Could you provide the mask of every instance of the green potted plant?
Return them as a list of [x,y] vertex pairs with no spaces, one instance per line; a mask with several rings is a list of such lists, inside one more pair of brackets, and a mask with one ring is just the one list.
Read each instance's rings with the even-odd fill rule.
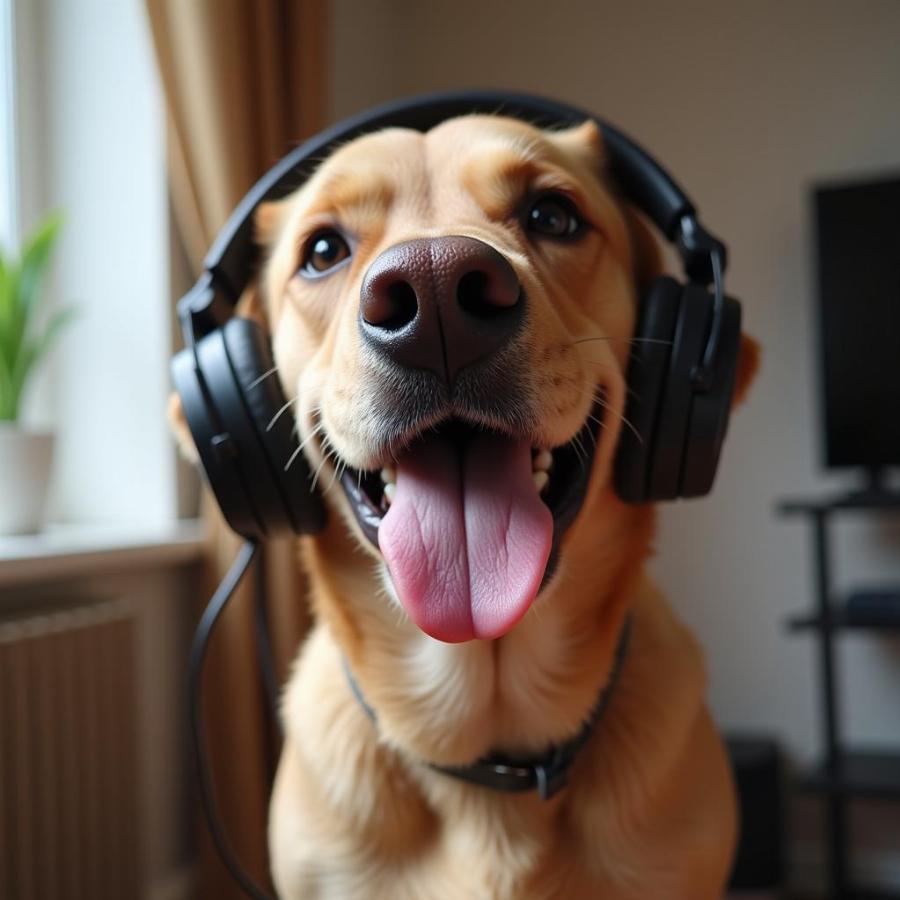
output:
[[28,533],[38,530],[41,526],[52,460],[53,434],[28,428],[21,421],[23,397],[30,380],[56,337],[71,317],[71,309],[44,314],[41,289],[51,255],[61,227],[61,217],[55,214],[43,220],[25,240],[18,258],[0,248],[0,534]]

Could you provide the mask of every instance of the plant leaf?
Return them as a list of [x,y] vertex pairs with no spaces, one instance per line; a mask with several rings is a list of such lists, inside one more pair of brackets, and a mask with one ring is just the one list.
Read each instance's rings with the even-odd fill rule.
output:
[[71,307],[58,311],[51,316],[38,337],[24,342],[11,374],[12,387],[17,396],[21,395],[27,377],[34,365],[43,358],[60,332],[71,320],[75,314],[75,310]]
[[13,293],[11,306],[12,312],[8,323],[10,346],[14,369],[30,324],[37,313],[38,304],[37,299],[40,287],[46,272],[51,253],[62,224],[62,217],[55,212],[44,219],[26,241],[22,250],[17,282],[17,291]]
[[51,316],[44,328],[38,329],[39,292],[62,224],[62,215],[54,213],[45,218],[24,242],[19,260],[0,252],[0,418],[15,419],[18,415],[22,393],[27,376],[34,365],[44,354],[58,332],[72,313],[66,310]]
[[18,405],[16,393],[13,387],[11,372],[4,359],[0,355],[0,421],[13,421],[17,418],[18,410]]
[[11,369],[18,351],[21,313],[18,303],[19,268],[15,261],[11,260],[4,268],[0,282],[0,355]]
[[53,213],[45,218],[27,240],[22,250],[21,259],[21,269],[19,290],[20,304],[26,308],[26,316],[34,307],[36,294],[45,273],[49,259],[63,222],[62,217],[59,213]]

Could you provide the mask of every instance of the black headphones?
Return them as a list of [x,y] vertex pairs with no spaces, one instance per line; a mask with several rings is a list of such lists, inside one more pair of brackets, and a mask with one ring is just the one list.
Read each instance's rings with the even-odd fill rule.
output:
[[281,533],[315,533],[325,525],[325,509],[300,448],[293,415],[282,415],[286,401],[276,375],[269,339],[257,323],[233,316],[236,302],[257,268],[259,252],[253,241],[252,214],[261,203],[282,198],[303,185],[321,159],[343,142],[388,126],[427,130],[447,119],[474,112],[514,116],[542,127],[566,127],[594,118],[601,130],[611,174],[623,197],[637,206],[678,250],[688,281],[683,284],[669,277],[655,278],[642,296],[627,377],[629,392],[625,415],[633,427],[622,430],[615,463],[615,488],[622,500],[638,503],[704,495],[711,490],[729,417],[739,349],[741,312],[739,301],[724,295],[725,245],[700,226],[694,205],[665,170],[647,153],[618,130],[578,108],[530,95],[491,91],[431,94],[387,104],[341,122],[297,147],[264,175],[239,203],[208,253],[201,278],[177,306],[187,347],[172,360],[173,378],[206,475],[229,525],[241,535],[259,540]]

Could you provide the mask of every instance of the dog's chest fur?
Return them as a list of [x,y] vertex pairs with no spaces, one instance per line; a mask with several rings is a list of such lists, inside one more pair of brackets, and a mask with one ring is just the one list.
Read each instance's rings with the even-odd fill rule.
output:
[[[319,628],[310,639],[287,703],[301,711],[293,752],[284,759],[279,779],[291,782],[292,801],[301,801],[291,816],[296,826],[285,850],[294,860],[290,867],[298,880],[288,897],[397,898],[448,900],[477,897],[522,898],[522,889],[538,869],[541,857],[554,843],[555,804],[545,805],[537,798],[504,795],[456,781],[415,764],[409,766],[395,750],[379,741],[372,722],[349,696],[340,659],[324,628]],[[281,813],[273,807],[273,821]]]
[[[696,778],[720,783],[702,799],[689,770],[673,785],[669,770],[683,768],[680,757],[706,726],[702,703],[702,673],[694,647],[673,621],[661,622],[658,608],[648,617],[637,609],[635,635],[620,685],[604,721],[575,764],[570,787],[547,804],[532,795],[508,795],[461,783],[430,770],[391,745],[382,728],[377,730],[348,689],[340,650],[326,625],[318,625],[305,647],[284,703],[288,737],[271,805],[271,849],[276,882],[283,900],[310,898],[453,900],[458,897],[503,900],[564,897],[700,899],[692,856],[715,866],[732,839],[730,824],[710,821],[712,799],[720,809],[726,777],[718,756],[706,754]],[[416,673],[409,671],[397,692],[409,698],[427,687],[422,679],[447,680],[447,658],[438,655]],[[690,804],[690,810],[671,816],[671,804]],[[447,702],[459,709],[458,696],[448,687]]]

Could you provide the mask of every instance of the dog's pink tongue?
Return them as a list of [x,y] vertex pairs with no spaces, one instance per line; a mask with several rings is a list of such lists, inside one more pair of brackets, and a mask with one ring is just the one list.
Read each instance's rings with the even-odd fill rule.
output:
[[379,544],[401,603],[412,620],[430,636],[447,642],[496,638],[510,630],[525,613],[538,593],[551,548],[553,525],[551,514],[533,485],[530,445],[494,435],[474,435],[461,447],[444,438],[432,437],[397,462],[396,495],[379,528]]

